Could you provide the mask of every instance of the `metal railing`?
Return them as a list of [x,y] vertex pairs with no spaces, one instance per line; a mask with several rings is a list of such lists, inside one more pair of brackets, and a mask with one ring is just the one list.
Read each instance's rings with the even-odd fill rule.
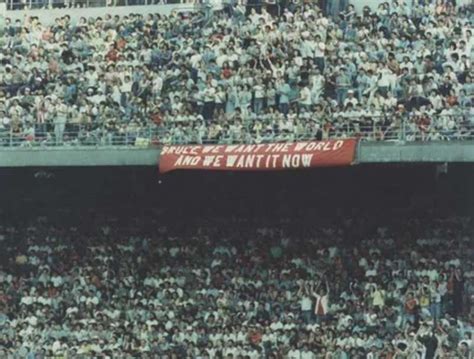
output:
[[50,9],[84,8],[103,7],[130,6],[141,5],[154,5],[177,4],[194,4],[195,0],[6,0],[6,10],[27,10]]
[[248,143],[288,142],[337,138],[358,138],[364,141],[393,142],[399,143],[420,141],[424,142],[447,141],[474,141],[474,119],[472,115],[438,116],[428,118],[406,116],[391,121],[386,121],[390,116],[376,117],[370,125],[362,124],[355,118],[344,121],[314,123],[314,125],[292,129],[279,129],[273,124],[265,126],[265,121],[257,120],[240,127],[232,125],[227,129],[216,131],[210,125],[204,126],[207,130],[203,131],[190,122],[181,123],[173,122],[158,126],[154,125],[116,129],[97,128],[93,129],[90,125],[84,126],[76,124],[59,125],[49,124],[38,124],[23,130],[16,128],[0,128],[0,149],[59,147],[57,148],[86,147],[108,148],[113,147],[146,148],[168,144],[225,144]]
[[[103,7],[129,6],[144,5],[189,4],[189,9],[194,11],[206,5],[206,0],[6,0],[6,10],[27,10],[50,9],[84,8]],[[248,8],[273,7],[276,9],[276,15],[281,16],[281,9],[280,4],[261,3],[263,4],[248,4],[244,5],[244,13]],[[218,9],[228,8],[229,4],[223,0],[219,5],[215,4]],[[237,8],[232,7],[233,12],[237,10]],[[182,7],[178,9],[182,11]]]

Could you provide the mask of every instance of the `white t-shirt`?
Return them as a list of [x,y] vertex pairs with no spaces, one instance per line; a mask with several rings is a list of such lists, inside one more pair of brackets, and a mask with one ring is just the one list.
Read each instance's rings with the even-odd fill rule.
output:
[[214,87],[209,87],[205,90],[204,95],[204,102],[213,102],[215,99],[215,95],[216,91]]
[[314,52],[314,57],[319,58],[324,57],[325,53],[326,45],[322,42],[320,42],[316,44]]
[[304,295],[301,299],[300,303],[301,305],[301,310],[303,311],[307,311],[311,310],[312,304],[312,302],[310,298],[311,297],[305,296]]
[[262,85],[255,85],[253,89],[254,89],[255,93],[255,98],[261,99],[265,97],[265,93],[264,88]]
[[303,105],[311,105],[312,103],[311,92],[308,87],[305,87],[301,90],[300,95],[300,103]]
[[290,350],[288,353],[288,358],[291,359],[301,359],[301,351],[297,349],[293,349],[295,350]]

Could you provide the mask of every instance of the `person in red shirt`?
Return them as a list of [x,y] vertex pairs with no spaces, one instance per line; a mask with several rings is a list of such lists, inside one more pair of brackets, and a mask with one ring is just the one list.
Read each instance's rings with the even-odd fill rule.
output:
[[251,343],[255,345],[259,345],[261,343],[263,335],[262,334],[261,330],[258,328],[253,328],[249,333],[248,338]]
[[115,62],[117,61],[119,57],[119,53],[116,48],[115,45],[112,45],[110,49],[106,55],[105,57],[108,62]]
[[409,292],[406,296],[404,304],[404,311],[403,320],[405,324],[408,321],[412,323],[416,322],[415,321],[415,317],[417,312],[418,304],[417,300],[414,296],[413,293]]

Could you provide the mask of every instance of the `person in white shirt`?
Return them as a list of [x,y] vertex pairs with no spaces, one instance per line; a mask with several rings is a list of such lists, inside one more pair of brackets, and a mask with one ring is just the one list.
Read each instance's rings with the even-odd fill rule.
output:
[[254,113],[259,114],[260,114],[263,108],[264,104],[265,92],[265,88],[260,78],[258,78],[255,85],[253,86],[254,96]]
[[289,351],[287,355],[288,355],[288,359],[301,359],[301,356],[302,352],[299,347],[298,348],[295,344],[290,351]]
[[60,102],[57,98],[54,102],[55,104],[55,111],[56,115],[54,121],[55,128],[54,126],[56,145],[62,145],[64,138],[64,134],[67,120],[68,110],[68,106],[64,102]]
[[328,313],[329,305],[329,285],[326,279],[323,287],[325,288],[321,288],[321,283],[319,283],[317,287],[312,289],[312,294],[315,299],[314,313],[316,317],[316,321],[318,324],[325,320]]
[[210,80],[208,78],[207,86],[203,93],[204,99],[203,113],[202,114],[204,118],[206,121],[210,121],[212,119],[214,112],[215,103],[216,89],[212,84]]
[[308,86],[309,85],[303,84],[301,84],[300,94],[298,102],[299,108],[300,111],[304,109],[306,111],[304,112],[310,111],[312,103],[312,96],[311,91]]
[[357,106],[358,102],[357,98],[354,96],[354,92],[353,90],[349,90],[347,96],[347,98],[343,101],[345,102],[343,104],[345,109],[349,103],[352,104],[353,107]]
[[316,35],[315,37],[314,56],[314,60],[316,65],[320,72],[323,72],[325,68],[325,57],[326,45],[322,40],[320,35]]
[[303,320],[308,324],[311,322],[312,316],[312,311],[311,313],[312,305],[312,301],[310,295],[310,287],[308,283],[302,280],[298,283],[299,285],[298,296],[300,299],[300,303]]

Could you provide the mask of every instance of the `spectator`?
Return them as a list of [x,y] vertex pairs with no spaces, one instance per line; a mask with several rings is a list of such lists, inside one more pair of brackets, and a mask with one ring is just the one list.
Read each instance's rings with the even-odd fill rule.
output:
[[[113,357],[119,355],[142,356],[227,356],[316,358],[357,356],[377,358],[382,356],[468,357],[472,351],[472,317],[465,306],[459,305],[459,296],[469,291],[469,304],[472,310],[472,259],[470,255],[470,219],[461,217],[420,219],[414,217],[394,219],[375,228],[362,215],[338,220],[336,224],[312,223],[294,217],[271,219],[268,212],[265,219],[245,217],[232,219],[213,216],[211,220],[199,220],[186,228],[175,228],[156,216],[138,219],[127,217],[133,227],[121,228],[119,219],[109,215],[107,220],[81,218],[82,223],[72,227],[54,224],[44,217],[13,227],[4,221],[0,230],[3,248],[0,275],[0,320],[3,338],[0,351],[5,356],[103,355]],[[428,309],[439,300],[440,306],[434,311]],[[356,227],[361,239],[353,237]],[[445,251],[437,251],[441,242]]]
[[[271,15],[261,3],[248,11],[248,17],[240,17],[233,4],[226,5],[226,11],[213,13],[212,19],[203,21],[199,14],[185,15],[174,13],[168,16],[131,14],[123,17],[115,16],[72,22],[68,15],[57,19],[55,24],[42,24],[38,18],[28,17],[23,21],[6,21],[5,45],[1,49],[0,94],[5,110],[13,118],[4,125],[5,131],[15,133],[19,146],[34,132],[30,144],[35,145],[49,136],[57,146],[67,142],[86,144],[79,136],[62,136],[70,128],[96,135],[99,143],[115,143],[131,136],[127,130],[135,126],[153,135],[153,143],[162,143],[175,128],[177,114],[187,112],[192,116],[180,126],[188,136],[171,136],[170,143],[185,143],[189,139],[201,138],[203,143],[214,141],[225,143],[242,141],[242,136],[208,136],[214,120],[226,129],[240,110],[241,122],[246,132],[248,142],[259,142],[259,135],[251,130],[264,124],[276,130],[274,139],[302,139],[297,126],[284,134],[278,129],[279,115],[294,116],[302,127],[311,127],[318,105],[324,109],[326,125],[339,130],[326,132],[329,137],[361,136],[368,139],[393,139],[426,140],[463,139],[471,136],[472,80],[470,55],[472,50],[471,7],[456,7],[449,1],[430,2],[425,6],[417,3],[412,6],[395,1],[381,3],[377,9],[366,8],[358,15],[351,4],[331,2],[331,16],[326,16],[316,4],[298,4],[293,2],[284,8],[282,18]],[[375,121],[371,111],[365,115],[369,122],[384,122],[393,130],[380,135],[378,126],[361,126],[360,117],[351,113],[359,102],[366,112],[372,103],[382,118]],[[453,112],[452,132],[447,136],[443,128],[436,125],[444,110]],[[415,113],[431,105],[426,126],[419,126]],[[55,112],[48,112],[47,96],[56,96]],[[394,116],[400,103],[408,111],[402,118]],[[199,114],[205,121],[201,129],[193,123]],[[77,111],[56,112],[65,107],[77,106]],[[122,128],[126,136],[120,136],[114,127]],[[395,124],[393,118],[405,122],[404,127]],[[278,113],[266,117],[269,107]],[[110,125],[110,118],[116,118],[114,126]],[[158,122],[150,119],[157,116],[162,119]],[[27,113],[35,119],[30,124]],[[343,127],[338,121],[347,118]],[[103,136],[114,140],[104,142]],[[409,133],[399,133],[409,128]]]

